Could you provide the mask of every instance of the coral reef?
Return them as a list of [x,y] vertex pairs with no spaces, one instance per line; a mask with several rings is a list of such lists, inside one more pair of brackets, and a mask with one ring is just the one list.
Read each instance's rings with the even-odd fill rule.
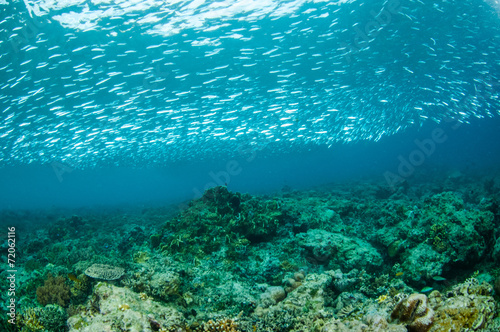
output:
[[[19,331],[56,330],[67,324],[56,323],[66,320],[62,306],[67,307],[69,327],[72,331],[249,331],[297,332],[346,331],[416,331],[439,332],[474,330],[491,332],[499,330],[498,304],[493,297],[500,293],[499,271],[494,265],[499,256],[494,244],[500,220],[494,198],[483,193],[471,194],[472,190],[427,184],[413,187],[408,185],[392,194],[383,193],[377,185],[353,184],[314,191],[284,191],[270,198],[230,192],[224,187],[211,188],[199,199],[192,201],[179,212],[178,207],[142,209],[138,214],[119,213],[63,218],[35,233],[26,232],[22,248],[28,248],[20,258],[19,265],[25,264],[16,294],[19,299]],[[34,294],[38,286],[38,300],[45,308],[38,307]],[[59,317],[52,325],[47,316]],[[471,183],[469,189],[482,190]]]
[[[249,195],[229,192],[225,186],[218,186],[207,190],[201,198],[191,202],[189,208],[180,213],[179,217],[173,218],[172,223],[167,223],[162,232],[162,250],[169,252],[181,252],[194,254],[200,256],[206,255],[220,249],[222,245],[227,243],[235,251],[242,250],[241,243],[245,241],[256,243],[271,240],[277,233],[277,229],[289,216],[281,209],[279,200],[267,200],[257,199]],[[169,235],[173,229],[175,236]]]

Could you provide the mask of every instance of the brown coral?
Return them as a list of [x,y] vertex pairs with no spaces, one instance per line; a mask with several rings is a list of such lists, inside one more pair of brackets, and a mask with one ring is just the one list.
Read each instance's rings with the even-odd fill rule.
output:
[[48,304],[57,304],[63,307],[67,307],[69,305],[70,293],[70,288],[65,282],[65,277],[61,276],[54,277],[49,273],[45,282],[43,286],[38,287],[36,292],[38,302],[44,306]]
[[391,315],[391,319],[398,319],[401,323],[407,324],[408,332],[427,332],[431,327],[434,321],[434,312],[428,305],[428,298],[423,294],[411,294],[410,296],[404,299],[400,300],[394,309]]

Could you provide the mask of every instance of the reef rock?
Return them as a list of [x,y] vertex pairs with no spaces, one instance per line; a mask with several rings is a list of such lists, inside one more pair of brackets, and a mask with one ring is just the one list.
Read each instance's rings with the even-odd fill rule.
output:
[[442,274],[450,260],[446,255],[437,252],[429,244],[422,243],[403,254],[403,261],[401,265],[406,272],[406,276],[413,281],[418,281],[422,278],[429,279],[433,276]]
[[313,263],[327,265],[329,269],[335,269],[339,268],[343,271],[349,271],[355,268],[360,269],[373,270],[381,266],[383,261],[379,252],[367,242],[358,238],[345,236],[341,234],[328,232],[324,230],[314,229],[304,233],[296,234],[300,245],[307,250],[306,259]]
[[135,293],[129,289],[118,287],[104,283],[99,283],[95,288],[93,296],[94,300],[89,303],[87,310],[76,315],[71,316],[68,320],[69,332],[120,331],[136,331],[138,332],[157,331],[158,327],[165,328],[181,323],[183,319],[182,314],[173,307],[156,302],[146,298],[141,298],[139,294]]

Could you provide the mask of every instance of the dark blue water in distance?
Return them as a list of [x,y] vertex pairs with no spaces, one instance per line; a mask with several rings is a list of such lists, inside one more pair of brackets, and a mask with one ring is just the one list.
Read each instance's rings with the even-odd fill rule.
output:
[[448,176],[456,172],[472,177],[498,174],[500,162],[499,78],[500,60],[500,8],[491,1],[477,0],[455,1],[266,1],[191,2],[185,1],[128,6],[102,2],[76,4],[62,1],[57,6],[37,1],[0,1],[0,209],[136,205],[151,205],[180,202],[200,196],[207,187],[226,184],[230,190],[260,194],[288,188],[306,189],[337,182],[360,181],[379,183],[391,187],[406,181],[413,183]]

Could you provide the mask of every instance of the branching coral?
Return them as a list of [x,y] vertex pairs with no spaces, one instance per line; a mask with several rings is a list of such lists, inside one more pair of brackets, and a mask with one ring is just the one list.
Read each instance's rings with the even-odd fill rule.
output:
[[213,332],[223,331],[224,332],[238,332],[237,326],[232,319],[223,319],[213,322],[215,321],[210,320],[204,324],[203,329],[202,331]]
[[65,278],[62,276],[53,277],[52,274],[48,274],[48,277],[43,286],[37,287],[37,299],[39,303],[43,305],[52,304],[57,304],[63,307],[69,306],[70,292],[70,288],[65,282]]
[[434,312],[428,305],[428,298],[423,294],[413,294],[408,297],[398,302],[391,315],[391,319],[397,319],[401,322],[407,324],[408,332],[427,332],[431,327],[434,321]]
[[26,309],[20,316],[17,327],[19,331],[24,332],[44,331],[59,332],[66,331],[66,325],[67,315],[64,309],[57,305],[50,304],[43,308],[39,307]]
[[21,319],[19,320],[19,324],[21,328],[21,331],[40,331],[44,330],[44,326],[42,325],[36,312],[33,308],[29,308],[21,315]]

